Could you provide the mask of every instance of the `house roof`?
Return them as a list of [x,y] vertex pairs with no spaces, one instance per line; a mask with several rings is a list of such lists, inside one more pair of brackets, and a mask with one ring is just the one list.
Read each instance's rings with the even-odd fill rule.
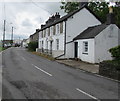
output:
[[47,24],[41,29],[39,31],[43,30],[51,26],[66,20],[70,17],[84,8],[85,8],[91,13],[101,22],[100,18],[96,16],[94,12],[91,10],[85,5],[84,4],[81,8],[70,13],[69,13],[66,15],[58,19],[51,23]]
[[92,26],[94,27],[89,27],[77,36],[72,40],[84,39],[88,39],[93,38],[96,36],[102,31],[110,25],[102,24],[102,25]]

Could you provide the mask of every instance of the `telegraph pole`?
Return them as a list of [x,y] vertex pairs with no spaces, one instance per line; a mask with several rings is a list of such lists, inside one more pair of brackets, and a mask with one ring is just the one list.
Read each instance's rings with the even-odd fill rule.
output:
[[11,39],[11,47],[13,44],[13,26],[12,28]]
[[5,33],[6,27],[5,29],[6,21],[7,20],[4,20],[4,24],[3,35],[3,47],[5,47]]

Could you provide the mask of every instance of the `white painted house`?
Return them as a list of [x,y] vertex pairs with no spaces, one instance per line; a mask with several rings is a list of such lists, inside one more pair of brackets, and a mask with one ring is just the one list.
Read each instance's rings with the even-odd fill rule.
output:
[[23,48],[28,47],[28,43],[30,42],[30,38],[26,39],[22,39],[24,40],[20,43],[22,43],[22,47],[25,47]]
[[93,26],[88,28],[81,33],[73,39],[75,44],[75,56],[83,61],[89,62],[92,63],[97,63],[101,62],[105,60],[112,60],[111,53],[110,55],[109,49],[110,49],[119,45],[120,45],[120,29],[116,26],[115,21],[114,14],[112,9],[110,6],[109,10],[109,14],[107,16],[107,20],[105,24],[102,24],[97,26]]
[[42,26],[42,27],[39,33],[39,51],[52,54],[52,55],[58,59],[67,58],[77,58],[83,61],[85,61],[91,63],[98,63],[104,60],[111,60],[112,58],[110,52],[109,54],[109,49],[116,46],[120,45],[120,30],[114,23],[114,15],[111,9],[110,8],[110,13],[108,14],[106,23],[105,24],[101,24],[100,20],[95,16],[93,12],[89,10],[86,6],[83,7],[67,15],[60,18],[59,14],[54,15],[57,16],[58,16],[57,19],[53,15],[46,23],[46,25]]
[[76,58],[78,58],[82,60],[83,61],[89,62],[92,63],[98,63],[103,61],[104,60],[110,60],[112,59],[111,55],[109,51],[110,48],[120,45],[120,41],[119,43],[120,37],[120,30],[115,24],[111,24],[107,25],[105,24],[100,25],[91,27],[90,27],[81,33],[76,37],[74,38],[76,54]]
[[39,34],[39,48],[36,50],[38,51],[52,54],[54,56],[52,57],[61,58],[74,58],[75,56],[74,51],[75,51],[74,47],[74,43],[73,38],[77,36],[78,35],[86,29],[91,26],[95,26],[101,24],[100,20],[96,17],[92,11],[85,6],[81,8],[60,18],[60,15],[58,13],[54,16],[52,16],[48,21],[47,20],[45,25],[42,25]]

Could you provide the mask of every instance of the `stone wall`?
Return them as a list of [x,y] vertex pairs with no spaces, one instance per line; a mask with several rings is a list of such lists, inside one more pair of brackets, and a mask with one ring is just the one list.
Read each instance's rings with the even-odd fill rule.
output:
[[119,67],[117,66],[109,63],[103,62],[101,62],[99,66],[99,74],[103,76],[105,76],[113,79],[120,80],[120,70],[116,69]]

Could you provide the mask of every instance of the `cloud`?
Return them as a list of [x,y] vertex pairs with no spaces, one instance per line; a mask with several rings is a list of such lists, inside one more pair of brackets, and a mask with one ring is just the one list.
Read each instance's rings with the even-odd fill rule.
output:
[[27,27],[32,27],[33,26],[31,21],[29,19],[25,19],[22,23],[22,26]]

